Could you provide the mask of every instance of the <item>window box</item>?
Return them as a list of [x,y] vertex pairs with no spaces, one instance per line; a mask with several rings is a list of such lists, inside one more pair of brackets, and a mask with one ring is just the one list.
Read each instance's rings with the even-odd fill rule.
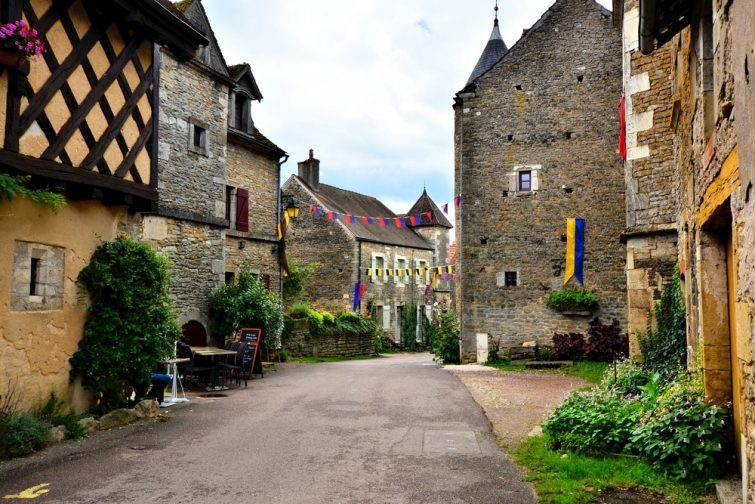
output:
[[548,297],[547,303],[549,307],[565,315],[580,316],[589,316],[598,308],[599,298],[593,291],[583,288],[570,288],[552,292]]

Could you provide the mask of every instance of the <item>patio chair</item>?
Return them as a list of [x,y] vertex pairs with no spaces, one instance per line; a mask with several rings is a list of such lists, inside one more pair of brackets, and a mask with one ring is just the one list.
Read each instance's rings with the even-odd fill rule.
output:
[[205,382],[209,381],[209,377],[212,367],[209,365],[197,360],[197,356],[192,352],[190,347],[184,343],[179,341],[177,344],[177,352],[176,354],[178,358],[190,358],[188,362],[178,364],[178,369],[185,378],[191,378],[197,383],[202,376]]
[[239,371],[242,369],[243,351],[239,349],[243,346],[241,342],[234,341],[229,344],[231,345],[226,344],[226,349],[231,350],[235,350],[236,354],[227,356],[224,360],[217,363],[219,370],[224,371],[229,379],[230,379],[231,374],[235,374],[237,385],[240,385]]

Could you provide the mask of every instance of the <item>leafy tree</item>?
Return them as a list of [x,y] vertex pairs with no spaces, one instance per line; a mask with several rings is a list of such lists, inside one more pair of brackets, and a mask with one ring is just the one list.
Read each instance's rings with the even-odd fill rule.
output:
[[284,325],[282,308],[279,296],[265,288],[264,284],[245,267],[239,271],[234,282],[220,287],[210,296],[210,312],[212,319],[211,329],[214,336],[224,339],[231,336],[241,327],[257,327],[262,329],[263,344],[269,349],[280,349],[280,337]]
[[431,339],[434,355],[445,363],[456,363],[460,362],[459,336],[459,325],[455,313],[450,310],[442,310],[436,321],[431,327]]
[[157,254],[150,245],[122,236],[113,241],[103,243],[95,251],[89,264],[79,273],[78,280],[88,291],[91,301],[82,339],[78,350],[71,359],[71,380],[80,375],[85,386],[93,390],[95,402],[94,409],[101,413],[127,404],[131,390],[147,382],[157,362],[173,353],[180,331],[169,292],[170,269],[168,260]]
[[293,259],[289,264],[289,274],[283,277],[283,298],[285,307],[290,307],[296,303],[303,301],[306,285],[315,272],[317,264],[313,262],[303,265]]

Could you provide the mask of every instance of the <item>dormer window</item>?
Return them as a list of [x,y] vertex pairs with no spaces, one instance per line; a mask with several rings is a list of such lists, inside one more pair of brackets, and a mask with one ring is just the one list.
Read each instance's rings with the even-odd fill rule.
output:
[[232,127],[237,130],[249,133],[251,130],[252,123],[251,118],[251,100],[243,94],[239,93],[235,93],[234,100],[234,111]]

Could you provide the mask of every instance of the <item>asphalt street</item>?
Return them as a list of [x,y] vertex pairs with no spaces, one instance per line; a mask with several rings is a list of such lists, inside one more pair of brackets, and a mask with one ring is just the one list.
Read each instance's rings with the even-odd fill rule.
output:
[[522,473],[497,446],[488,421],[465,387],[449,372],[436,366],[428,354],[404,354],[369,360],[304,365],[288,364],[243,388],[228,391],[225,397],[196,398],[190,403],[172,408],[167,422],[144,422],[106,432],[100,432],[80,443],[66,442],[28,458],[0,463],[0,499],[43,484],[50,491],[26,502],[95,503],[262,503],[274,504],[333,503],[534,503],[532,488],[522,481]]

